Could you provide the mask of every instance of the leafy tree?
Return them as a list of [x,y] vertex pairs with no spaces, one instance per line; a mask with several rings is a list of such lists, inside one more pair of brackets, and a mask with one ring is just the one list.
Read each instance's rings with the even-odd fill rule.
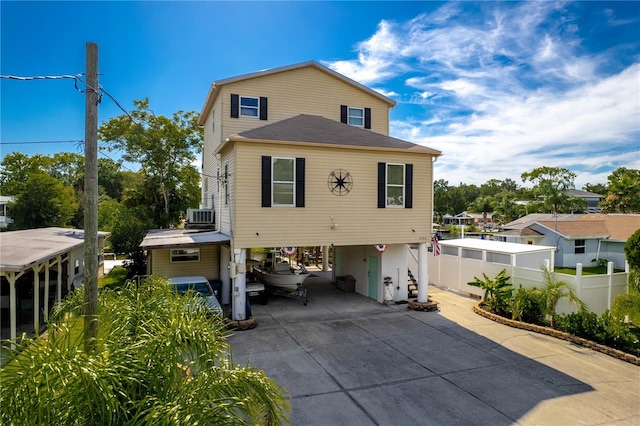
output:
[[102,231],[112,232],[116,223],[124,208],[119,202],[107,196],[99,197],[98,208],[98,229]]
[[508,192],[503,192],[499,194],[499,198],[496,200],[494,205],[495,211],[503,222],[504,223],[508,223],[517,218],[518,214],[517,210],[518,206],[515,202],[515,194]]
[[608,192],[606,198],[600,205],[605,213],[612,213],[616,212],[623,213],[640,212],[640,170],[636,169],[629,169],[621,167],[612,172],[608,177]]
[[[186,188],[197,184],[184,183],[195,176],[195,169],[192,165],[201,149],[202,141],[202,129],[197,125],[198,113],[178,111],[170,118],[153,113],[149,108],[149,99],[134,101],[136,109],[130,112],[131,119],[126,115],[121,115],[102,124],[99,129],[99,137],[106,142],[110,142],[109,148],[123,150],[123,160],[142,165],[140,171],[145,180],[146,197],[158,200],[153,204],[156,210],[162,210],[154,215],[156,228],[178,224],[181,218],[180,213],[171,209],[177,199],[193,201],[184,193]],[[196,182],[200,182],[199,175]],[[197,204],[197,199],[193,205]]]
[[37,154],[32,157],[19,152],[13,152],[6,155],[0,163],[0,192],[4,195],[10,195],[17,196],[23,193],[26,183],[32,175],[46,170],[46,165],[49,161],[48,157]]
[[21,194],[16,197],[15,201],[8,206],[16,229],[27,229],[54,226],[66,227],[77,209],[78,203],[73,188],[65,186],[56,179],[42,172],[38,172],[31,175],[25,183]]
[[532,189],[533,195],[537,198],[542,198],[542,204],[545,210],[554,214],[562,213],[569,205],[568,201],[570,197],[566,194],[566,191],[573,188],[576,174],[567,169],[544,166],[535,169],[530,172],[526,172],[521,175],[523,182],[531,181],[534,185]]
[[84,301],[82,288],[64,301],[51,317],[47,338],[17,342],[16,349],[4,348],[13,358],[3,367],[0,385],[0,424],[153,425],[235,425],[250,424],[281,425],[288,421],[287,392],[262,371],[233,363],[226,339],[226,327],[221,319],[209,318],[203,310],[189,308],[197,305],[195,293],[180,296],[169,287],[164,279],[152,277],[137,285],[131,282],[118,291],[104,290],[98,296],[99,326],[95,350],[89,353],[82,351],[83,334],[80,317]]
[[504,269],[491,280],[484,272],[482,280],[475,276],[474,277],[475,281],[467,283],[469,285],[483,289],[484,293],[483,300],[488,311],[501,315],[506,315],[509,309],[509,305],[513,290],[510,283],[507,281],[511,278],[506,275],[506,269]]
[[624,248],[625,255],[630,267],[640,269],[640,229],[637,229],[626,242]]
[[582,188],[582,190],[596,194],[603,195],[603,196],[607,194],[608,193],[607,186],[603,184],[594,184],[586,183]]
[[556,328],[556,323],[557,313],[556,311],[558,302],[563,298],[567,298],[570,302],[574,304],[582,311],[586,309],[586,305],[577,297],[567,282],[562,280],[558,280],[555,274],[547,268],[543,266],[542,269],[543,273],[544,285],[540,292],[540,296],[542,303],[544,313],[551,318],[550,324],[551,328]]
[[494,198],[490,196],[480,197],[475,199],[472,204],[469,205],[468,208],[471,212],[482,213],[483,217],[483,227],[485,227],[487,222],[487,214],[494,211],[493,205],[495,204]]

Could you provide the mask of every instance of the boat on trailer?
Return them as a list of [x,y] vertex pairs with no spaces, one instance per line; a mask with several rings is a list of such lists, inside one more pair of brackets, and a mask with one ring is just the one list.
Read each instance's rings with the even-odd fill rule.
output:
[[282,259],[279,251],[270,251],[267,256],[263,264],[253,266],[253,271],[257,279],[263,282],[269,292],[273,294],[302,299],[304,304],[307,305],[307,290],[302,284],[311,274],[303,267],[298,269],[294,268],[286,261]]

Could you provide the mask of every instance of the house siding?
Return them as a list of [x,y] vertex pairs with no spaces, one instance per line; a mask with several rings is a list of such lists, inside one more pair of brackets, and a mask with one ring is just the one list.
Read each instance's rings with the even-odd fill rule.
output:
[[[236,194],[234,225],[234,238],[236,247],[263,247],[267,243],[272,246],[345,245],[411,243],[428,242],[430,238],[432,159],[431,155],[390,151],[373,151],[369,150],[271,144],[263,144],[255,142],[237,142],[235,146],[237,158],[243,159],[234,171]],[[306,203],[304,208],[286,207],[261,207],[261,159],[264,154],[274,157],[306,158],[305,195]],[[377,208],[378,161],[413,164],[413,208]],[[347,169],[353,175],[353,187],[350,193],[344,196],[336,196],[329,191],[327,182],[330,172],[338,168]],[[332,227],[332,217],[337,226]]]
[[[222,117],[226,124],[220,141],[227,136],[302,114],[306,114],[322,116],[340,122],[340,105],[371,108],[371,130],[385,135],[389,132],[388,104],[359,89],[315,68],[307,67],[226,84],[222,87],[215,103],[219,104],[222,99]],[[231,118],[230,94],[238,94],[243,96],[264,97],[268,99],[268,121],[247,117]]]
[[204,245],[200,247],[200,260],[196,262],[185,262],[171,263],[170,256],[170,249],[158,249],[152,250],[151,263],[151,274],[166,277],[193,276],[203,276],[210,280],[219,279],[219,245]]

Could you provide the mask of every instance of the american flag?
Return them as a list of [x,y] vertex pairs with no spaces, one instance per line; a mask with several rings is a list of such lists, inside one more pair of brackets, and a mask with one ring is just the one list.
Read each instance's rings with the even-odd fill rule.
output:
[[440,245],[438,241],[437,235],[434,234],[431,241],[432,243],[433,251],[433,255],[436,256],[440,255],[441,250]]

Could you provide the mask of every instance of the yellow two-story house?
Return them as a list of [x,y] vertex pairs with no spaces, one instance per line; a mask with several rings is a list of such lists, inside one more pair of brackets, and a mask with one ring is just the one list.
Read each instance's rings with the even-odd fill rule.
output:
[[[316,62],[311,61],[216,81],[212,84],[201,112],[200,123],[204,128],[202,200],[201,208],[215,210],[217,232],[228,237],[228,243],[221,243],[219,265],[224,295],[230,295],[234,320],[245,320],[246,255],[252,248],[320,246],[333,248],[333,275],[352,275],[356,281],[355,291],[382,302],[385,297],[383,279],[389,276],[393,282],[393,300],[407,300],[408,245],[418,245],[422,264],[426,265],[427,245],[431,241],[433,163],[441,152],[389,136],[389,111],[396,105],[393,100]],[[426,285],[427,273],[425,265],[420,280]]]

